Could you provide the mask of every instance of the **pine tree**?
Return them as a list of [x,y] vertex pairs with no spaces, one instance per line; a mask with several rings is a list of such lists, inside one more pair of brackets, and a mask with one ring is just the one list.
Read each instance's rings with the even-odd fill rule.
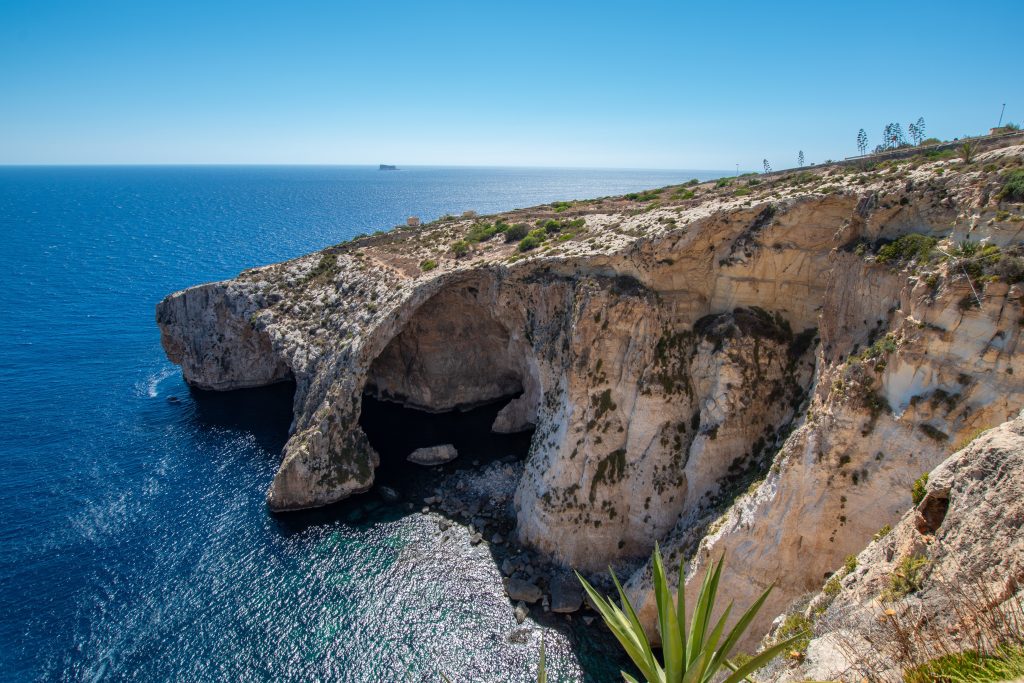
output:
[[906,139],[901,124],[897,123],[893,123],[893,144],[894,148],[906,146]]
[[803,167],[805,159],[804,154],[802,150],[801,149],[798,153],[798,163],[799,167]]
[[912,141],[915,146],[920,145],[925,136],[924,127],[924,119],[920,117],[916,123],[910,123],[908,126],[908,132]]
[[858,131],[857,137],[857,147],[862,157],[866,152],[868,145],[868,141],[866,133],[863,128]]

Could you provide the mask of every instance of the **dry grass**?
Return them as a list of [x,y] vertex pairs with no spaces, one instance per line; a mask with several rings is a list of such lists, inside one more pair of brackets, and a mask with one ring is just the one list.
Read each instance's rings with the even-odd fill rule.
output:
[[998,681],[1024,677],[1024,593],[1012,578],[999,593],[981,581],[945,581],[933,576],[930,596],[924,600],[914,598],[881,604],[877,624],[866,633],[861,633],[865,641],[839,638],[839,647],[848,661],[858,662],[849,673],[876,681],[919,683],[926,681]]

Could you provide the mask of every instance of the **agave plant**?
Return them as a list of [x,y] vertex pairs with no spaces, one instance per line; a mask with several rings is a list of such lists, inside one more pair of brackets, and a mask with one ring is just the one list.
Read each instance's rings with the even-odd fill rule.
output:
[[[577,572],[578,578],[607,625],[648,683],[709,683],[729,671],[723,683],[738,683],[782,652],[804,633],[798,634],[775,644],[738,666],[728,658],[773,589],[769,587],[746,611],[725,635],[725,626],[733,607],[731,602],[715,623],[711,621],[724,559],[724,555],[706,574],[699,592],[688,632],[686,627],[685,582],[684,563],[680,562],[677,604],[669,587],[658,545],[652,556],[653,578],[662,644],[663,663],[658,660],[630,602],[614,572],[610,572],[621,602],[621,607],[603,597]],[[623,678],[629,683],[640,683],[633,677],[622,671]]]

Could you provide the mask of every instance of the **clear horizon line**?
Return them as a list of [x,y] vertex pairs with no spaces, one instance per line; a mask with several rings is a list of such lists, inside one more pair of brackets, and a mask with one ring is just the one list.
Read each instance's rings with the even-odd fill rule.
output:
[[[0,162],[0,168],[112,168],[145,167],[150,168],[167,167],[297,167],[340,168],[344,167],[369,168],[379,167],[380,163],[356,163],[272,162],[104,162],[44,162],[14,163]],[[393,164],[398,172],[406,168],[492,168],[525,169],[580,170],[660,171],[690,171],[735,173],[735,169],[719,168],[701,168],[622,166],[529,165],[513,164],[462,164],[418,163],[405,165]],[[740,169],[741,173],[747,171]]]

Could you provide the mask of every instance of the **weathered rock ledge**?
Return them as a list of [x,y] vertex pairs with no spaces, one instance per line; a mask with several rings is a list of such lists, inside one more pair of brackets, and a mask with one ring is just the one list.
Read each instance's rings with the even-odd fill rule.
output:
[[[417,229],[399,229],[169,295],[156,309],[165,349],[192,386],[223,391],[287,380],[296,381],[292,433],[266,499],[274,511],[325,505],[370,488],[379,460],[358,424],[362,397],[367,393],[429,411],[446,411],[518,394],[494,423],[499,432],[535,426],[530,454],[514,500],[519,540],[563,564],[591,571],[648,555],[655,541],[688,563],[688,591],[710,559],[727,550],[731,569],[721,588],[743,605],[774,580],[779,585],[753,632],[765,633],[772,615],[812,589],[849,554],[859,551],[882,525],[895,523],[908,506],[911,482],[943,461],[969,433],[1007,421],[1024,407],[1024,367],[1018,349],[1023,292],[1013,276],[972,273],[977,302],[963,260],[928,263],[877,257],[881,246],[908,233],[934,237],[946,252],[965,240],[998,246],[1002,259],[1017,259],[1023,207],[997,198],[1005,173],[1021,166],[1024,147],[1007,147],[982,154],[975,162],[905,160],[879,169],[823,168],[786,176],[684,186],[641,195],[536,207],[495,217],[448,218]],[[449,246],[496,221],[546,226],[549,236],[541,247],[524,253],[498,235],[469,245],[459,258]],[[647,570],[641,568],[628,583],[637,596],[649,596]],[[643,617],[653,624],[652,600],[644,599]]]

